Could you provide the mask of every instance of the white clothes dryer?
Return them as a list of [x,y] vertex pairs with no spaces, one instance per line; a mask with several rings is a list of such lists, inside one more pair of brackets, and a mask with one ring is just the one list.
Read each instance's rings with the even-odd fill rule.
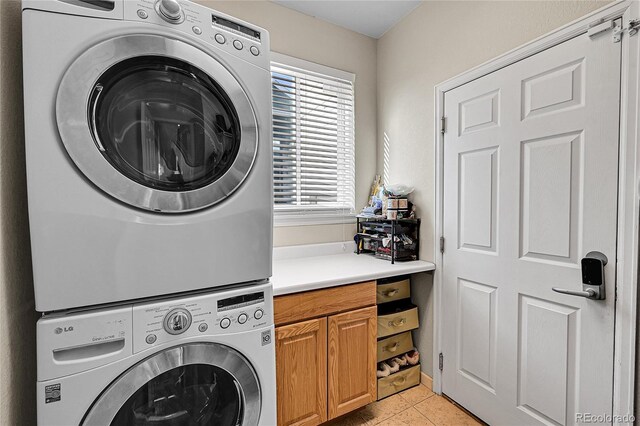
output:
[[24,92],[28,197],[36,308],[43,312],[129,300],[264,279],[271,275],[272,207],[271,86],[268,31],[185,0],[23,0]]
[[39,426],[99,425],[208,426],[274,426],[276,422],[276,384],[273,333],[272,289],[268,281],[260,284],[215,292],[202,292],[179,298],[158,299],[98,309],[45,315],[37,324],[37,417]]

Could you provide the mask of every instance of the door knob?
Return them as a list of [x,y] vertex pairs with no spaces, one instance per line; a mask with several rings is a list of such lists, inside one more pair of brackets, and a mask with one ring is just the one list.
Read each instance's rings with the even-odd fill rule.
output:
[[597,296],[596,292],[592,289],[588,289],[584,291],[577,291],[560,288],[554,287],[553,286],[552,290],[558,293],[588,298],[591,299],[598,299]]
[[559,293],[587,298],[595,300],[604,300],[606,296],[605,285],[605,277],[604,268],[608,261],[607,256],[600,252],[594,251],[588,253],[581,261],[581,267],[583,290],[577,291],[553,287],[552,290]]

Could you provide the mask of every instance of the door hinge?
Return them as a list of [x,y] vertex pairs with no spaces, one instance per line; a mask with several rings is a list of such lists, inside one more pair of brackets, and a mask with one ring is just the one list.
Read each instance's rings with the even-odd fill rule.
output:
[[442,116],[444,117],[441,117],[441,134],[443,134],[444,135],[446,131],[446,117]]
[[444,237],[440,237],[440,252],[443,253],[444,253],[445,242],[445,238]]
[[614,25],[613,32],[613,40],[615,44],[621,41],[623,32],[627,32],[631,36],[636,35],[640,29],[640,19],[634,19],[636,20],[631,20],[626,28],[622,27],[621,21],[619,20],[615,21],[613,25]]
[[439,370],[442,371],[443,369],[443,353],[440,353],[439,356]]

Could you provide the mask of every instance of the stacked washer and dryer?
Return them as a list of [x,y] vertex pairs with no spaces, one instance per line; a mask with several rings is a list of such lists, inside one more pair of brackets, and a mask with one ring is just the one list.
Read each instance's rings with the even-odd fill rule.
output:
[[271,88],[268,33],[260,28],[184,0],[23,0],[23,42],[27,180],[36,309],[44,314],[37,324],[37,404],[39,425],[271,425],[276,423],[275,378],[271,276],[272,221]]

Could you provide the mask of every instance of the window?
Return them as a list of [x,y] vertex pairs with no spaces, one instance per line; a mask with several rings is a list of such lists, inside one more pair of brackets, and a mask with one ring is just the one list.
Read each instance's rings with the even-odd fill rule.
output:
[[298,222],[307,223],[324,223],[339,222],[354,212],[355,163],[354,158],[354,74],[274,53],[272,65],[274,187],[274,206],[277,224]]

